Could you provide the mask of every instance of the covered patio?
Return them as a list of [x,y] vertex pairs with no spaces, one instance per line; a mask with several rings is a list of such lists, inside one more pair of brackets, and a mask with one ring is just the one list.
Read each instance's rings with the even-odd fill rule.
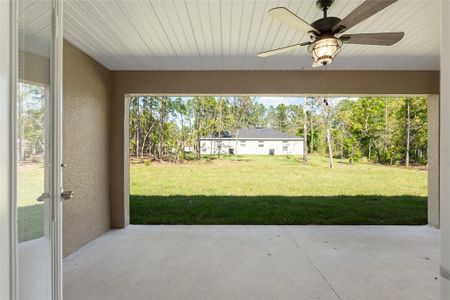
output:
[[[266,59],[256,57],[257,52],[304,40],[308,37],[267,17],[266,12],[276,6],[286,6],[311,22],[320,17],[315,1],[151,1],[64,1],[63,51],[60,77],[62,84],[62,148],[61,173],[64,190],[73,191],[73,197],[62,204],[61,256],[63,260],[63,297],[67,299],[420,299],[450,299],[450,178],[450,120],[444,116],[450,115],[450,59],[444,54],[450,52],[450,2],[446,0],[399,0],[387,10],[356,26],[355,31],[403,31],[406,38],[391,48],[354,45],[343,50],[331,65],[312,69],[311,58],[305,50]],[[138,94],[186,96],[208,95],[313,96],[333,97],[362,96],[422,96],[428,98],[428,225],[420,226],[166,226],[130,225],[129,187],[129,96]],[[14,294],[17,285],[13,277],[17,252],[10,244],[18,244],[15,236],[10,202],[1,200],[2,231],[11,243],[0,246],[6,258],[0,262],[11,272],[1,274],[0,298]],[[20,54],[28,67],[19,80],[49,85],[49,58],[39,54],[42,49],[28,49]],[[13,174],[14,141],[10,134],[13,117],[1,106],[5,116],[0,133],[10,143],[1,149],[2,177],[7,178]],[[344,17],[364,1],[336,0],[327,13]],[[7,200],[15,193],[8,180],[2,193]],[[1,58],[2,73],[9,74],[11,68],[8,58]],[[36,254],[33,244],[23,244],[21,249]],[[24,260],[24,270],[35,269],[34,262]],[[32,24],[39,24],[40,13],[31,17]],[[8,97],[13,93],[5,89],[1,96]]]

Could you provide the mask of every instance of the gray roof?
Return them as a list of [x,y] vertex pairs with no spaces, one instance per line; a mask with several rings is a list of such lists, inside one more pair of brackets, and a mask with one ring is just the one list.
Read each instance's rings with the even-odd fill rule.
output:
[[[288,134],[271,128],[255,127],[249,128],[243,128],[239,129],[237,138],[240,139],[297,139],[301,140],[302,138],[298,136],[293,136]],[[229,138],[236,139],[237,130],[233,130],[231,131],[225,131],[220,134],[221,138]],[[205,139],[218,138],[218,133],[214,133],[216,134],[206,136],[201,138]]]

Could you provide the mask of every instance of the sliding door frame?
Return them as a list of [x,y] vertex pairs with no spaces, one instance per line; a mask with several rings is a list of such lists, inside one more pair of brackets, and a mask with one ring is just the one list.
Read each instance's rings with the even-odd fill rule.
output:
[[[52,264],[51,268],[52,278],[52,299],[62,299],[62,212],[61,204],[62,180],[61,166],[62,162],[62,85],[63,13],[63,0],[50,0],[52,4],[52,20],[51,67],[50,97],[51,107],[49,114],[51,125],[50,137],[51,165],[51,177],[52,182],[51,197],[51,217],[50,228]],[[18,298],[18,261],[17,206],[17,166],[16,141],[17,137],[16,128],[17,119],[16,114],[17,88],[19,83],[18,68],[19,64],[18,29],[19,15],[17,2],[25,0],[8,0],[9,8],[9,39],[5,39],[5,47],[9,47],[10,64],[9,79],[9,101],[3,101],[1,105],[8,104],[9,116],[6,120],[9,130],[8,148],[9,160],[8,164],[9,208],[9,237],[6,244],[10,251],[4,252],[2,246],[2,260],[4,254],[9,261],[8,284],[8,291],[0,294],[0,298],[6,297],[13,300]]]

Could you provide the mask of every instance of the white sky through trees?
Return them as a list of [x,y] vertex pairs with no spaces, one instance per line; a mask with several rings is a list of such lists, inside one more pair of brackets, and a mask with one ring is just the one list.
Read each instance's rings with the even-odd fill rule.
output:
[[[252,96],[252,98],[258,103],[262,103],[267,109],[271,106],[276,107],[281,104],[288,105],[303,105],[305,100],[305,98],[310,98],[308,97],[291,97],[269,96]],[[334,104],[335,104],[344,99],[349,99],[356,100],[359,98],[355,97],[325,97],[327,98],[331,98],[333,103]],[[183,99],[184,102],[193,97],[184,97],[180,97]],[[172,97],[171,98],[175,99],[178,97]],[[217,97],[221,97],[219,96],[214,96]]]

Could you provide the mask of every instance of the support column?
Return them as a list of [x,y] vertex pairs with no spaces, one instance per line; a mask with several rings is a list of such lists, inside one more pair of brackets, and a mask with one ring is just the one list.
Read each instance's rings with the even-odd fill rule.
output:
[[440,113],[442,117],[440,121],[440,185],[441,207],[441,299],[450,299],[450,118],[448,117],[450,114],[450,58],[448,54],[450,51],[450,1],[446,0],[441,0],[441,45],[440,68],[441,72],[440,93],[441,98]]
[[428,157],[428,224],[434,227],[440,228],[440,208],[439,185],[439,130],[440,112],[439,95],[429,95],[427,103],[427,112],[428,134],[428,147],[427,151]]

